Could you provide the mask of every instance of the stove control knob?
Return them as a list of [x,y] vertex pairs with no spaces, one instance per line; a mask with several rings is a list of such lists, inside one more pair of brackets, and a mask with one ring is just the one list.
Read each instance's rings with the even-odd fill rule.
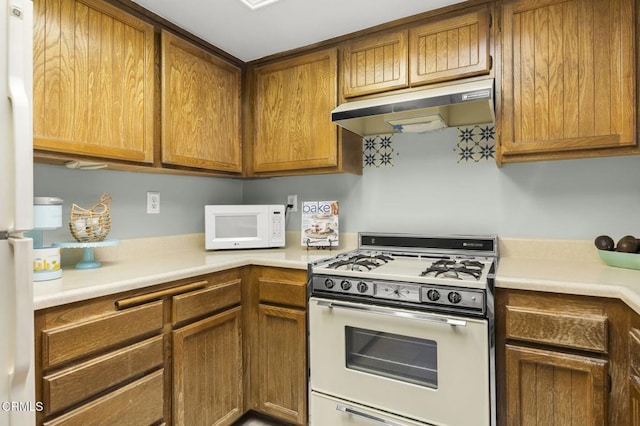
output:
[[451,303],[456,304],[460,302],[462,298],[460,294],[457,292],[450,292],[448,295],[448,299]]
[[334,282],[331,278],[327,278],[324,282],[325,287],[329,289],[333,288],[335,283]]
[[427,292],[427,298],[431,301],[435,301],[439,300],[440,296],[440,294],[437,290],[431,289]]
[[366,293],[369,287],[367,283],[362,281],[357,284],[357,288],[358,292],[362,293]]
[[347,280],[343,280],[340,285],[341,287],[344,291],[348,291],[351,287],[351,282]]

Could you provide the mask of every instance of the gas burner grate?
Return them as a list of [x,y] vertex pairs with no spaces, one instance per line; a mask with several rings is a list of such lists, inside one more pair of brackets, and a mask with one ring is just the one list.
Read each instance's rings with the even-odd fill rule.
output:
[[462,279],[466,275],[471,276],[477,280],[481,277],[484,266],[481,262],[470,260],[465,260],[459,261],[446,259],[434,262],[431,266],[421,273],[420,276],[427,276],[428,274],[432,274],[436,277],[441,276],[449,278]]
[[343,259],[339,259],[334,262],[327,265],[327,268],[332,269],[343,269],[357,271],[370,271],[393,260],[393,257],[383,254],[367,254],[359,253]]

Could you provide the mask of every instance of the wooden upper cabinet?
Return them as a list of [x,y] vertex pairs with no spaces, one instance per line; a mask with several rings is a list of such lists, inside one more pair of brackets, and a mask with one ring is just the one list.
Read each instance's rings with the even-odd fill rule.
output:
[[338,136],[337,127],[331,122],[330,113],[337,105],[337,49],[328,49],[258,67],[255,71],[255,85],[253,162],[254,172],[267,172],[324,168],[338,166]]
[[409,57],[410,69],[409,80],[411,85],[426,84],[462,78],[479,75],[488,74],[491,66],[489,44],[490,36],[489,27],[490,15],[487,9],[446,19],[427,23],[410,29],[409,34]]
[[407,31],[399,31],[391,33],[359,39],[345,44],[343,51],[342,73],[343,77],[343,96],[352,97],[369,94],[385,90],[397,89],[407,87],[408,83],[408,68]]
[[[634,18],[637,14],[633,0],[523,0],[504,4],[502,10],[502,107],[501,152],[503,161],[520,161],[528,159],[569,158],[586,155],[576,151],[607,148],[612,149],[633,146],[635,120],[634,97],[636,91],[634,71]],[[552,156],[564,152],[564,157]]]
[[34,0],[33,119],[34,148],[40,150],[138,162],[153,162],[154,48],[154,27],[100,0],[88,2],[77,0]]
[[162,163],[219,171],[238,173],[242,171],[241,135],[241,69],[169,32],[162,31]]

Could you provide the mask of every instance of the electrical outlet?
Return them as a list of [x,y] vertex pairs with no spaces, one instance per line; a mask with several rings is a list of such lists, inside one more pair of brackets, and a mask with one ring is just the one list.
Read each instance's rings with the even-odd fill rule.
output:
[[289,194],[287,198],[287,204],[292,206],[289,211],[292,212],[297,212],[297,194]]
[[160,193],[158,192],[147,192],[147,213],[150,214],[159,214],[160,212]]

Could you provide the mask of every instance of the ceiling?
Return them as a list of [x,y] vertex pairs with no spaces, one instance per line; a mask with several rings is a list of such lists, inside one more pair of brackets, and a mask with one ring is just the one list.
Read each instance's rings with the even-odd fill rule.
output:
[[394,20],[461,2],[463,0],[280,0],[253,10],[239,0],[133,0],[140,5],[243,61],[247,62],[277,53],[301,47]]

